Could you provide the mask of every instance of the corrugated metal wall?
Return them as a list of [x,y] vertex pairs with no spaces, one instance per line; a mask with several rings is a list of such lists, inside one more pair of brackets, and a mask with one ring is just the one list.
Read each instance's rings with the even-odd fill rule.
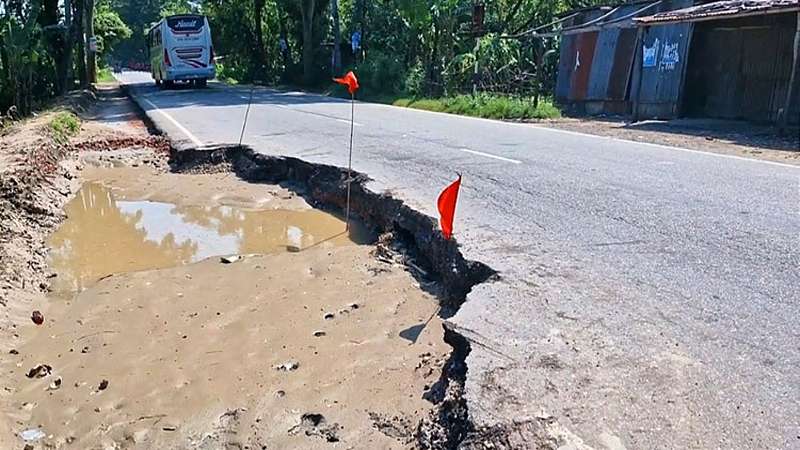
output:
[[[625,100],[625,94],[633,56],[633,44],[635,40],[635,31],[632,27],[627,29],[619,28],[607,28],[600,31],[597,40],[589,84],[587,99],[600,101],[613,100]],[[613,20],[630,14],[641,8],[642,3],[622,6],[605,20]],[[620,46],[625,47],[621,52]]]
[[561,36],[560,49],[560,53],[557,77],[556,82],[555,97],[557,102],[563,104],[568,102],[572,73],[574,66],[574,62],[575,54],[574,49],[575,35]]
[[[760,121],[776,121],[784,104],[791,72],[793,39],[797,16],[792,13],[703,23],[696,25],[691,50],[690,64],[687,71],[684,108],[687,115]],[[798,107],[794,104],[788,119],[794,123],[800,122]]]
[[[682,83],[689,54],[689,44],[693,25],[688,23],[679,23],[645,28],[643,39],[643,51],[651,51],[654,58],[649,61],[642,61],[641,80],[637,87],[639,100],[639,117],[658,118],[673,118],[678,116],[680,112],[681,91]],[[659,6],[659,11],[668,11],[683,8],[692,5],[692,0],[673,0],[664,2]]]
[[636,29],[620,29],[614,56],[614,61],[610,75],[607,91],[607,98],[613,101],[617,101],[628,100],[629,86],[631,78],[632,67],[636,50]]
[[574,101],[586,100],[588,94],[589,82],[598,36],[598,32],[588,32],[577,35],[574,46],[575,60],[570,89],[569,100]]
[[[555,94],[557,102],[582,112],[624,114],[630,112],[630,98],[631,76],[636,48],[636,28],[606,28],[601,30],[562,36],[559,67]],[[595,9],[583,12],[565,24],[565,28],[584,23],[606,14],[608,10]],[[608,21],[625,16],[639,9],[646,3],[639,3],[623,5],[603,21]]]
[[[560,55],[556,85],[556,101],[562,104],[568,104],[577,100],[585,98],[588,91],[589,74],[594,56],[594,47],[596,43],[597,32],[594,32],[594,38],[587,38],[580,34],[561,35]],[[596,9],[581,12],[575,17],[565,22],[563,26],[566,28],[585,23],[601,16],[604,12]],[[591,52],[587,55],[589,48]],[[579,84],[576,86],[576,79]]]

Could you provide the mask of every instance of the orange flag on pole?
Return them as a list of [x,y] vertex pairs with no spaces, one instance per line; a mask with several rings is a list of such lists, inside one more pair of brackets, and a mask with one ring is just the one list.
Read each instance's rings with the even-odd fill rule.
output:
[[343,77],[339,78],[333,78],[334,81],[340,84],[347,86],[348,92],[353,96],[359,87],[358,81],[355,75],[351,70]]
[[438,198],[437,204],[440,215],[440,224],[444,237],[449,240],[452,236],[454,215],[461,181],[461,175],[459,174],[458,179],[452,183],[442,191]]

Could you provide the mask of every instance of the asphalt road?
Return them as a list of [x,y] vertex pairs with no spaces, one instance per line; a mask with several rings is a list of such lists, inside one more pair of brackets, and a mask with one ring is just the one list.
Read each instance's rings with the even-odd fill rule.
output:
[[[501,425],[531,419],[539,431],[577,448],[793,448],[800,446],[800,167],[624,141],[536,127],[359,103],[356,107],[354,168],[374,178],[371,189],[386,189],[434,217],[437,193],[461,171],[464,175],[455,231],[466,258],[483,261],[502,273],[502,281],[477,287],[451,322],[472,341],[467,387],[470,414],[478,425]],[[293,156],[316,162],[346,166],[350,103],[316,95],[256,89],[244,142],[260,152]],[[145,74],[125,72],[122,81],[138,85],[133,90],[151,117],[173,137],[190,145],[238,142],[249,93],[248,88],[217,85],[205,90],[156,91]]]

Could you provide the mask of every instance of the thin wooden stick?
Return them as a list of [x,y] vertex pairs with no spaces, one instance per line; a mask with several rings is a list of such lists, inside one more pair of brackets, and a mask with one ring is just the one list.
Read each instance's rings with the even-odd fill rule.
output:
[[354,122],[354,93],[351,93],[351,116],[350,139],[349,151],[348,166],[347,187],[346,210],[346,231],[349,231],[350,227],[350,206],[351,192],[352,170],[352,156],[353,144]]

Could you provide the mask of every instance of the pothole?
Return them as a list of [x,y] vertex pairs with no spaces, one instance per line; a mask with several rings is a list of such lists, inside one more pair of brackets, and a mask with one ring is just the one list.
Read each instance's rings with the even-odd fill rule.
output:
[[[247,254],[267,254],[324,245],[328,247],[369,243],[373,238],[364,226],[355,225],[346,233],[344,222],[331,215],[315,209],[257,209],[215,204],[191,204],[146,200],[131,200],[99,182],[86,182],[64,209],[68,217],[50,239],[50,267],[59,275],[52,282],[53,289],[61,292],[80,291],[106,276],[143,270],[163,268],[200,261],[213,256]],[[248,199],[238,198],[240,204]],[[225,198],[238,199],[233,195]]]
[[[141,168],[85,169],[85,184],[66,207],[67,219],[50,239],[53,294],[41,325],[19,327],[20,343],[10,373],[18,429],[42,430],[38,439],[54,449],[70,446],[89,448],[134,444],[146,448],[261,448],[266,445],[297,449],[340,441],[353,448],[405,448],[413,430],[400,437],[375,427],[371,416],[400,417],[408,423],[418,423],[432,406],[424,394],[436,384],[450,348],[443,340],[437,302],[402,265],[376,259],[373,235],[356,222],[346,234],[342,219],[309,206],[304,200],[277,185],[247,183],[230,174],[184,175]],[[40,364],[51,368],[41,379],[25,375]]]

